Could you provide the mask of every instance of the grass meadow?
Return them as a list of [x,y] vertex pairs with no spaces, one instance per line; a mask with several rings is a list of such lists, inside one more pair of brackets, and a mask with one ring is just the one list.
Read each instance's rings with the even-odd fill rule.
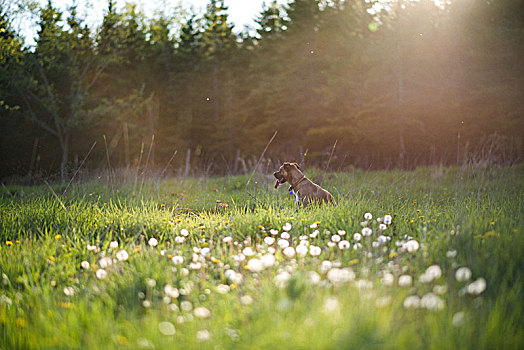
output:
[[156,180],[108,182],[100,180],[70,184],[53,184],[33,187],[5,186],[0,190],[0,349],[143,349],[518,349],[524,345],[524,165],[507,168],[481,167],[445,168],[420,168],[413,171],[359,171],[324,174],[316,169],[305,173],[312,180],[320,183],[335,196],[338,206],[298,208],[284,186],[275,191],[271,175]]

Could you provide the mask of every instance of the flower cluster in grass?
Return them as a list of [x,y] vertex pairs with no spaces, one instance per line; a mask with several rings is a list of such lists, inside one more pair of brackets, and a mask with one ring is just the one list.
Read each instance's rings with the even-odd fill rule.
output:
[[[486,280],[476,276],[470,268],[449,263],[454,280],[450,281],[446,276],[451,274],[435,263],[421,270],[412,267],[425,247],[413,237],[396,233],[392,215],[386,215],[375,218],[371,213],[365,213],[357,231],[342,226],[334,232],[324,229],[319,221],[306,224],[285,223],[278,227],[260,227],[255,239],[249,237],[241,241],[226,233],[205,240],[201,240],[201,230],[181,228],[169,240],[151,237],[139,245],[129,245],[113,240],[106,244],[86,244],[84,260],[79,261],[79,267],[93,283],[66,285],[60,287],[67,303],[74,302],[75,295],[84,293],[81,289],[92,288],[97,294],[106,284],[109,289],[141,260],[156,259],[163,262],[164,271],[158,276],[144,276],[135,296],[141,308],[165,310],[173,315],[159,322],[158,331],[165,336],[174,336],[182,324],[198,322],[200,328],[195,335],[197,341],[209,341],[214,335],[203,321],[213,317],[213,307],[207,302],[212,294],[217,298],[228,294],[237,299],[240,305],[251,305],[258,297],[253,288],[269,279],[275,289],[286,289],[293,280],[300,277],[306,285],[316,288],[342,290],[352,288],[363,297],[372,299],[378,309],[394,303],[398,294],[402,297],[401,305],[406,309],[423,309],[433,312],[445,309],[449,294],[474,298],[482,294],[486,288]],[[336,295],[329,295],[322,306],[324,312],[332,312],[341,307]],[[463,324],[464,312],[460,311],[452,319],[454,326]],[[448,251],[446,259],[455,260],[456,251]],[[2,294],[2,304],[13,303],[9,297]],[[233,329],[228,332],[239,338],[238,332]]]

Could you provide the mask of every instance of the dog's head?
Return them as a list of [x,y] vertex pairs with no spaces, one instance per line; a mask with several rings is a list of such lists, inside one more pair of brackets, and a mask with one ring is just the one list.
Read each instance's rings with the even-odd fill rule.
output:
[[284,183],[288,181],[292,176],[293,178],[293,173],[301,171],[300,170],[300,166],[296,163],[294,163],[284,162],[281,166],[278,171],[273,173],[276,179],[277,179],[275,185],[275,190],[279,185]]

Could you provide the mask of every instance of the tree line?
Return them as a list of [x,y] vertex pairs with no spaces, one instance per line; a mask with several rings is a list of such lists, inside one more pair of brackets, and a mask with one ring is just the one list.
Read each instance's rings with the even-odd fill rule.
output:
[[91,29],[74,7],[60,12],[51,1],[38,10],[38,31],[34,47],[25,47],[21,35],[13,29],[14,14],[0,4],[0,177],[42,174],[68,179],[76,169],[135,168],[147,162],[150,169],[164,169],[171,173],[185,166],[210,173],[232,173],[246,170],[246,160],[257,160],[265,148],[264,159],[296,160],[309,165],[342,169],[352,166],[368,168],[410,167],[433,164],[452,164],[474,161],[514,162],[522,159],[524,128],[524,6],[522,1],[454,0],[437,5],[431,0],[377,2],[362,0],[295,0],[282,7],[275,1],[264,5],[256,20],[258,30],[235,33],[223,1],[210,0],[204,14],[187,13],[180,19],[161,14],[147,19],[131,4],[118,11],[113,0],[108,0],[101,26]]

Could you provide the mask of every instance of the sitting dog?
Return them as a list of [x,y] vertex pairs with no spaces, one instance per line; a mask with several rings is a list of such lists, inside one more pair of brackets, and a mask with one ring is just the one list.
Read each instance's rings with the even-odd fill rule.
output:
[[297,163],[284,162],[278,171],[273,173],[276,179],[275,188],[276,190],[280,184],[287,182],[290,184],[290,189],[297,193],[298,197],[302,203],[306,206],[314,202],[320,204],[324,202],[330,202],[334,203],[334,197],[327,191],[311,181],[302,173]]

